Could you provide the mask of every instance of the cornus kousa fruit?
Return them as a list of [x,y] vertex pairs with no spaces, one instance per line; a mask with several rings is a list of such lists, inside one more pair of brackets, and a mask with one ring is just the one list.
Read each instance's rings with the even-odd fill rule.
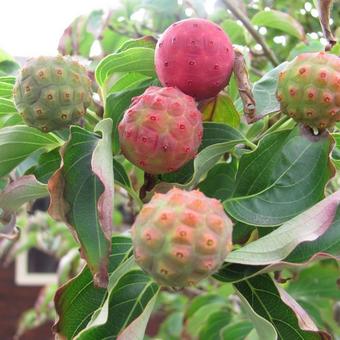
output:
[[168,87],[164,88],[154,87],[149,87],[141,96],[133,98],[131,105],[124,115],[118,127],[120,142],[122,151],[126,158],[139,167],[151,174],[160,174],[175,171],[196,155],[199,146],[201,142],[203,131],[201,114],[196,107],[194,99],[186,95],[179,90],[175,88]]
[[155,54],[155,63],[157,75],[163,86],[170,86],[177,87],[185,93],[199,100],[216,96],[228,83],[232,72],[234,60],[234,52],[230,40],[221,27],[207,20],[195,18],[196,19],[188,19],[177,22],[170,26],[161,36],[157,44]]
[[72,124],[77,122],[85,113],[87,108],[91,102],[91,95],[90,81],[87,75],[85,68],[78,63],[68,58],[59,56],[57,57],[44,57],[34,58],[30,60],[25,64],[17,78],[14,90],[14,99],[16,107],[23,119],[28,125],[39,129],[44,132],[47,132],[67,127]]
[[207,277],[219,269],[232,246],[232,222],[225,213],[222,205],[218,200],[207,197],[199,191],[186,191],[174,188],[165,194],[155,194],[149,203],[143,207],[132,228],[132,237],[134,253],[136,262],[160,284],[173,287],[180,288],[194,284]]
[[305,124],[313,128],[320,129],[331,127],[340,119],[340,58],[334,55],[320,52],[318,53],[305,53],[298,56],[286,66],[279,76],[277,95],[282,111],[297,121]]

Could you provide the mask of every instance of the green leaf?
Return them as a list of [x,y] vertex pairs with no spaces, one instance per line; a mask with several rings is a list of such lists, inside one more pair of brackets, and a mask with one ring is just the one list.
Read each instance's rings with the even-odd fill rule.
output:
[[216,294],[203,294],[205,295],[200,295],[192,299],[191,303],[186,313],[187,318],[191,318],[199,309],[206,305],[215,303],[219,303],[223,304],[225,303],[225,299],[221,296]]
[[226,326],[221,330],[220,335],[221,340],[244,340],[253,328],[253,326],[251,322],[245,321],[239,321],[237,322],[233,322]]
[[287,59],[289,61],[291,60],[302,53],[317,52],[323,51],[325,47],[324,46],[320,41],[321,40],[314,40],[310,38],[305,42],[300,42],[291,50]]
[[[226,261],[236,263],[258,265],[277,263],[286,258],[299,244],[316,240],[328,230],[333,224],[333,219],[338,226],[338,220],[339,216],[336,209],[337,205],[340,201],[340,190],[302,213],[265,236],[239,249],[232,252],[227,256]],[[334,239],[333,244],[339,243]]]
[[339,279],[339,271],[338,264],[334,263],[325,264],[321,262],[313,266],[300,271],[298,275],[295,279],[289,281],[289,285],[287,291],[298,300],[312,301],[316,302],[325,298],[329,299],[340,300],[340,290],[336,281]]
[[239,127],[240,123],[240,117],[239,113],[236,109],[231,98],[227,95],[223,94],[220,94],[212,99],[207,100],[201,104],[200,111],[202,112],[204,120],[209,121],[224,123],[229,125],[235,128]]
[[[143,338],[146,322],[149,316],[159,289],[156,283],[147,275],[140,270],[133,270],[122,276],[117,283],[112,291],[110,291],[108,298],[108,313],[105,323],[85,328],[76,338],[77,340],[90,339],[95,339],[116,338],[121,336],[122,339],[134,339],[138,340]],[[142,324],[143,328],[138,330],[138,326],[132,324],[141,316],[144,322]],[[146,311],[146,315],[142,314]]]
[[113,123],[113,131],[116,131],[113,135],[113,151],[116,155],[118,153],[120,148],[118,130],[118,125],[123,116],[125,110],[129,107],[131,103],[131,99],[136,96],[141,95],[150,84],[150,80],[145,82],[141,83],[138,87],[111,94],[107,96],[106,101],[105,108],[104,117],[108,117],[112,119]]
[[0,129],[0,177],[6,175],[31,154],[40,149],[51,150],[59,145],[59,141],[51,134],[43,133],[36,129],[26,126],[13,126]]
[[178,340],[181,336],[183,328],[183,326],[184,312],[180,311],[176,311],[169,315],[163,323],[161,324],[159,334],[158,332],[157,337],[160,337],[161,339],[174,340]]
[[191,317],[187,319],[187,328],[189,332],[193,337],[197,337],[207,322],[210,316],[219,311],[225,308],[226,308],[226,301],[217,301],[205,305],[198,309]]
[[256,106],[256,114],[259,116],[263,116],[280,110],[280,105],[276,98],[276,94],[278,78],[279,74],[284,68],[286,66],[286,62],[281,64],[275,68],[266,73],[263,77],[256,82],[253,87],[253,94],[255,98]]
[[0,83],[4,83],[14,86],[16,79],[16,77],[12,76],[0,76]]
[[18,63],[17,63],[13,57],[4,51],[5,50],[0,49],[0,76],[14,73],[19,67]]
[[240,298],[241,304],[245,313],[252,322],[252,323],[255,328],[257,336],[251,338],[251,339],[262,340],[277,340],[278,336],[277,332],[274,327],[267,319],[260,315],[250,303],[251,302],[236,289],[236,295]]
[[[233,251],[225,260],[239,262],[240,258],[244,259],[244,263],[249,263],[252,265],[225,262],[223,266],[214,276],[217,280],[225,282],[237,282],[254,276],[260,273],[264,273],[288,267],[296,268],[300,266],[306,266],[309,262],[328,257],[331,258],[340,259],[340,209],[336,208],[339,201],[339,192],[329,197],[300,215],[294,219],[296,220],[303,215],[308,219],[301,219],[298,224],[288,222],[276,230],[280,230],[280,236],[278,231],[268,234],[262,242],[262,238],[238,250]],[[312,230],[317,230],[315,237],[318,237],[312,241],[302,241],[301,238],[301,230],[305,229],[305,225],[309,225],[311,220],[313,222],[322,218],[324,210],[328,212],[326,223],[320,224],[308,231],[313,232]],[[265,261],[273,263],[269,265],[254,265]],[[284,235],[284,241],[280,239]],[[236,225],[233,230],[240,226]],[[310,216],[317,216],[315,219]],[[307,238],[307,234],[302,237]],[[300,239],[295,241],[295,237]],[[277,244],[273,248],[273,243]],[[289,224],[291,228],[287,228]]]
[[138,72],[151,77],[155,77],[154,60],[154,50],[150,48],[139,47],[135,47],[118,53],[114,53],[108,56],[101,60],[96,69],[96,79],[99,85],[103,86],[105,82],[113,73],[118,72]]
[[12,100],[4,98],[0,98],[0,115],[4,115],[17,113],[17,111]]
[[219,123],[206,122],[203,124],[204,132],[202,142],[200,148],[202,150],[212,145],[216,144],[223,143],[233,140],[244,141],[244,137],[238,130],[231,127],[225,124]]
[[91,271],[94,275],[95,284],[99,286],[107,286],[107,260],[111,247],[113,192],[113,176],[111,143],[112,121],[108,119],[104,119],[97,124],[95,130],[101,133],[101,138],[97,135],[89,132],[77,126],[72,126],[69,140],[62,149],[63,166],[50,178],[48,184],[51,197],[51,204],[48,212],[57,220],[65,221],[76,235],[80,242],[83,254]]
[[[94,313],[102,304],[106,295],[106,290],[94,286],[92,274],[87,266],[77,276],[58,289],[55,299],[55,305],[59,318],[54,327],[54,331],[68,339],[73,339],[81,330],[85,328]],[[112,249],[109,258],[108,270],[110,275],[114,275],[117,270],[132,256],[132,246],[130,238],[119,236],[112,237]]]
[[113,157],[113,165],[114,177],[115,183],[119,185],[125,189],[135,200],[142,207],[142,203],[138,195],[135,191],[131,184],[130,178],[128,176],[125,169],[122,164],[115,159]]
[[1,81],[1,77],[0,80],[0,97],[8,99],[11,99],[13,96],[13,85],[9,83]]
[[265,10],[256,13],[251,20],[252,24],[255,25],[268,27],[276,29],[298,38],[300,40],[304,40],[305,35],[303,27],[298,21],[288,14],[286,13],[275,10]]
[[205,326],[200,330],[199,336],[199,340],[214,340],[219,338],[221,330],[230,322],[231,318],[231,314],[229,310],[225,308],[210,315]]
[[213,197],[223,201],[230,197],[234,190],[236,173],[237,169],[237,163],[235,160],[230,163],[220,163],[214,166],[208,173],[204,181],[201,182],[198,187],[203,193],[209,197]]
[[106,95],[108,95],[112,93],[120,92],[124,92],[129,89],[133,89],[137,88],[145,83],[149,80],[151,79],[151,78],[140,73],[136,72],[131,72],[127,73],[123,73],[123,75],[117,80],[114,79],[117,78],[117,74],[114,74],[112,77],[115,81],[111,88],[107,91]]
[[92,45],[96,38],[94,32],[91,32],[91,25],[93,22],[100,25],[103,11],[99,10],[93,11],[88,15],[78,16],[65,30],[62,36],[59,41],[58,50],[62,55],[79,55],[85,57],[89,57]]
[[[340,209],[338,208],[335,214],[334,220],[325,232],[315,240],[311,242],[307,241],[300,244],[284,259],[284,264],[300,264],[304,265],[309,262],[320,257],[321,259],[327,256],[340,259]],[[326,200],[334,198],[334,195],[333,195],[326,198]],[[316,206],[312,208],[317,208]]]
[[140,48],[140,47],[144,48],[148,48],[155,49],[157,41],[153,36],[143,36],[143,37],[136,39],[131,39],[126,41],[117,49],[116,53],[118,53],[127,50],[131,48]]
[[212,275],[214,278],[220,281],[229,283],[234,282],[239,282],[245,280],[258,274],[265,271],[266,266],[262,265],[263,266],[257,265],[244,265],[235,263],[225,262],[218,272]]
[[[208,122],[204,122],[204,132],[199,154],[196,157],[193,162],[193,168],[189,163],[179,170],[173,173],[167,175],[163,175],[162,179],[168,182],[171,182],[175,180],[177,187],[187,189],[197,186],[203,175],[211,169],[221,157],[224,154],[230,151],[238,144],[242,143],[245,139],[239,131],[225,124]],[[184,184],[178,184],[178,182],[182,182],[181,177],[187,178],[189,180]]]
[[8,213],[13,213],[17,211],[24,203],[40,198],[48,196],[48,190],[46,185],[37,181],[33,175],[26,175],[28,176],[23,176],[10,183],[4,190],[0,192],[0,210],[4,210]]
[[228,213],[239,221],[251,225],[267,227],[279,225],[292,218],[319,201],[323,198],[325,185],[334,174],[334,169],[329,163],[329,155],[333,142],[327,133],[315,137],[304,128],[297,127],[291,131],[285,130],[271,133],[262,140],[255,151],[242,155],[236,179],[236,186],[232,198],[225,201],[224,206]]
[[227,34],[234,45],[235,44],[242,45],[246,45],[245,34],[245,30],[243,26],[239,25],[236,21],[229,19],[223,21],[220,25]]
[[32,169],[29,172],[33,173],[39,181],[43,183],[47,183],[49,179],[53,174],[60,167],[61,157],[59,152],[59,148],[55,148],[49,152],[41,154],[38,160],[38,164]]
[[[323,335],[325,339],[330,339],[327,333],[316,331],[318,330],[311,330],[310,320],[307,314],[302,315],[296,306],[292,307],[288,303],[288,298],[286,293],[282,296],[282,292],[278,290],[271,278],[267,275],[260,275],[248,280],[234,284],[240,294],[247,300],[250,306],[256,314],[269,321],[275,329],[280,340],[281,339],[311,339],[319,340]],[[301,325],[307,330],[300,328],[300,319],[301,321]],[[260,340],[265,339],[259,334]],[[276,339],[271,336],[269,339]],[[266,331],[263,333],[269,335]],[[291,297],[289,302],[292,303]]]
[[333,148],[332,157],[331,155],[333,163],[337,169],[340,169],[340,133],[333,133],[332,135],[335,140],[335,144],[336,143],[334,150]]

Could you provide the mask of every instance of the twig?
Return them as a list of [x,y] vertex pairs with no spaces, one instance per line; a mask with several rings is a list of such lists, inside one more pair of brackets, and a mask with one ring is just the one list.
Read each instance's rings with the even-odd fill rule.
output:
[[332,6],[333,0],[318,0],[317,3],[318,3],[319,19],[320,23],[324,36],[327,40],[328,44],[325,48],[326,51],[329,51],[336,43],[336,39],[333,34],[330,28],[329,22],[330,16],[330,11]]
[[255,29],[248,18],[233,4],[231,0],[223,0],[223,1],[226,6],[232,13],[236,18],[240,20],[248,31],[252,36],[257,43],[261,45],[264,53],[267,58],[272,64],[273,66],[277,66],[279,63],[277,58],[273,52],[266,43],[264,39],[262,37]]
[[243,105],[243,109],[246,117],[247,123],[251,123],[256,122],[257,118],[255,114],[256,112],[256,106],[255,99],[252,92],[249,78],[245,62],[243,55],[239,50],[235,48],[234,51],[235,51],[234,72],[239,92]]
[[158,181],[158,177],[149,173],[145,172],[144,175],[144,183],[140,189],[140,191],[139,196],[142,201],[146,198],[147,192],[151,191],[154,188]]

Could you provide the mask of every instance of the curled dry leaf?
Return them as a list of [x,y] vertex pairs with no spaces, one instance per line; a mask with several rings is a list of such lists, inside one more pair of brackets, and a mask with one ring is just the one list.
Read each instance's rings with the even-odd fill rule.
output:
[[256,117],[256,104],[254,96],[252,92],[251,86],[247,69],[243,55],[239,50],[235,48],[234,51],[235,52],[234,71],[235,76],[243,106],[245,116],[248,123],[252,123],[256,121],[262,117]]

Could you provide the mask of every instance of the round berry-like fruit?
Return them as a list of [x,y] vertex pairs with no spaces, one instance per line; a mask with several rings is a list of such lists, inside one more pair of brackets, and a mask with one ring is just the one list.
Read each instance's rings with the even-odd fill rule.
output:
[[155,194],[149,203],[144,206],[137,217],[132,229],[132,241],[136,262],[160,284],[173,287],[180,288],[193,285],[217,271],[221,266],[225,258],[232,248],[232,222],[226,214],[220,201],[207,197],[199,191],[186,191],[175,188],[164,194]]
[[134,164],[149,173],[154,174],[159,174],[171,172],[176,170],[190,160],[194,158],[201,142],[203,131],[201,114],[197,107],[193,98],[184,94],[179,89],[168,87],[164,88],[156,87],[149,87],[141,96],[133,98],[131,105],[124,115],[118,127],[120,143],[122,151],[126,158]]
[[182,91],[198,100],[205,99],[216,96],[228,83],[232,72],[234,60],[234,50],[228,37],[221,27],[210,21],[204,19],[194,18],[180,21],[173,24],[162,34],[157,44],[155,54],[155,64],[158,77],[163,86],[177,87]]
[[317,129],[323,129],[331,127],[340,119],[340,58],[332,54],[327,54],[324,52],[316,53],[305,53],[298,56],[293,60],[287,64],[285,68],[279,75],[277,94],[277,98],[280,103],[281,111],[288,115],[296,121]]
[[27,125],[37,128],[44,132],[47,132],[67,127],[72,124],[76,123],[85,115],[87,107],[91,104],[92,96],[90,84],[85,68],[77,62],[65,57],[57,56],[59,57],[42,57],[30,59],[23,67],[17,78],[14,88],[14,101],[18,111]]

